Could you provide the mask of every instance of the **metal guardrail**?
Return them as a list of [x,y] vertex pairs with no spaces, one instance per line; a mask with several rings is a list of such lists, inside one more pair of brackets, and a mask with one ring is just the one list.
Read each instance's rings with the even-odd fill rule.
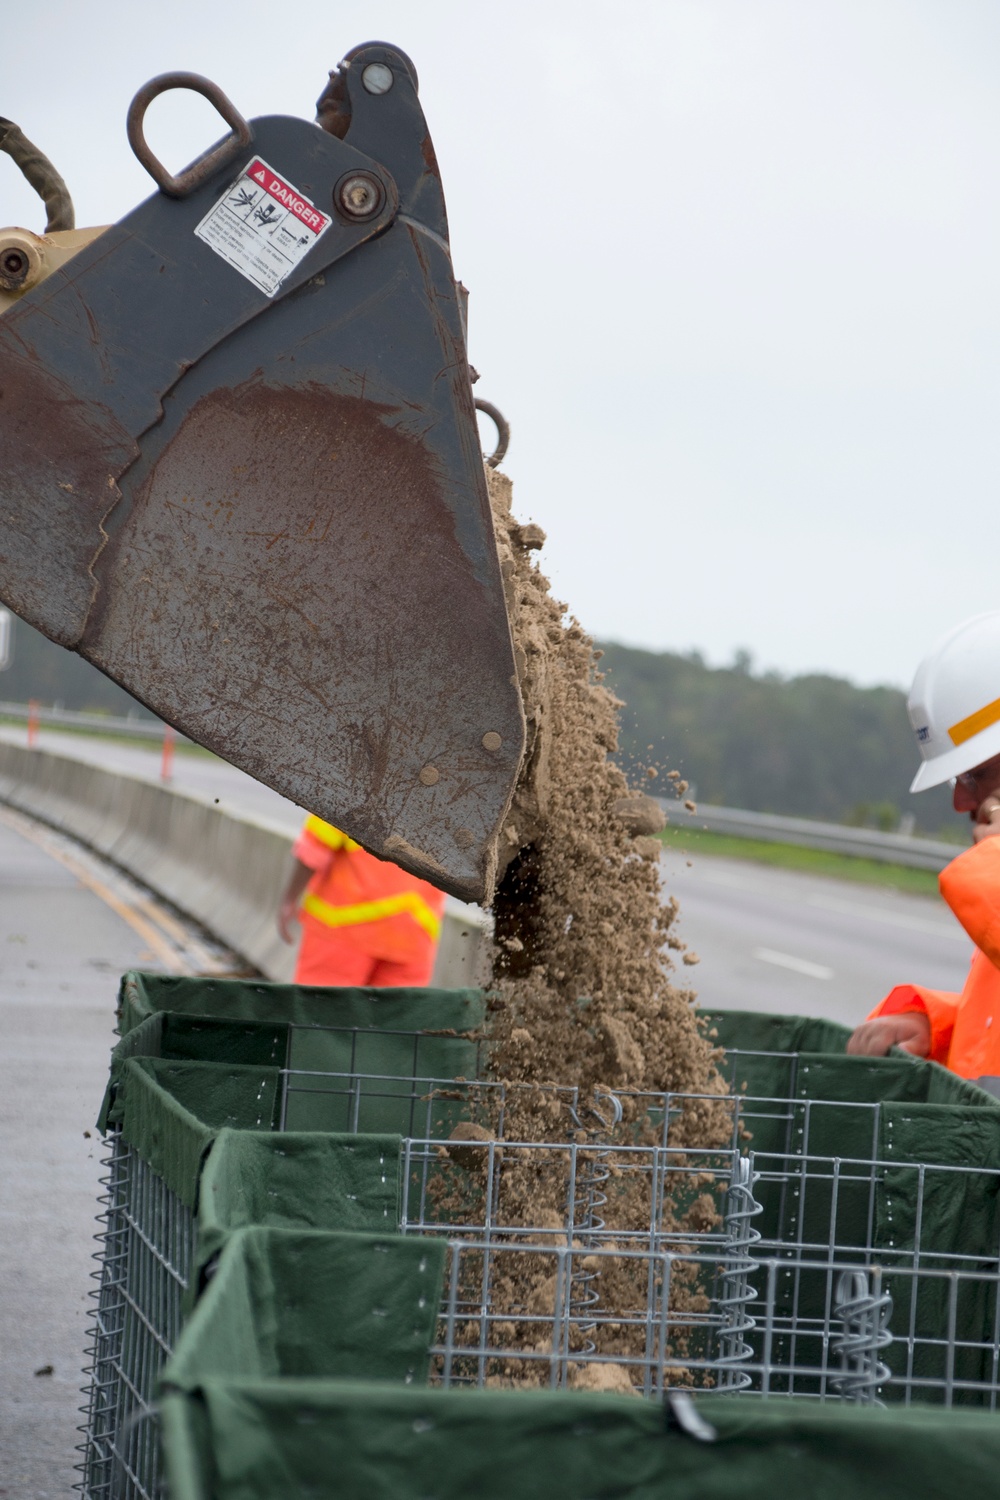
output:
[[[34,704],[0,701],[0,718],[28,722],[32,720],[37,724],[91,731],[139,739],[162,741],[166,726],[161,721],[130,716],[115,716],[101,713],[77,711]],[[177,740],[184,740],[183,736],[177,734]]]
[[790,844],[914,868],[939,871],[962,851],[964,845],[811,820],[703,804],[692,814],[679,800],[659,799],[671,829],[684,828],[770,842]]

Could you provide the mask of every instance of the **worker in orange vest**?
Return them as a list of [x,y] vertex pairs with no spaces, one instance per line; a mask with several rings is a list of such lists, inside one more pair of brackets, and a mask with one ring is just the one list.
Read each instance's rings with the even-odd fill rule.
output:
[[309,816],[293,848],[294,866],[279,905],[278,932],[287,943],[295,942],[294,923],[301,922],[302,938],[294,977],[297,983],[330,986],[426,986],[431,979],[446,894],[389,862],[376,858],[339,830],[315,816]]
[[912,983],[896,986],[853,1033],[846,1050],[857,1055],[884,1055],[892,1046],[935,1061],[1000,1096],[1000,644],[1000,610],[969,619],[939,642],[917,671],[907,708],[923,759],[910,791],[918,791],[952,780],[954,809],[971,817],[973,844],[948,864],[939,877],[940,892],[977,948],[961,994],[938,991]]

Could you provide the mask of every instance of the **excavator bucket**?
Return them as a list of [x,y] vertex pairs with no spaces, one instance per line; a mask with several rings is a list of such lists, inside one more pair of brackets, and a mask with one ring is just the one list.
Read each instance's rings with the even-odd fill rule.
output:
[[[464,899],[489,899],[499,835],[523,753],[524,723],[480,448],[465,340],[463,291],[453,277],[441,183],[409,59],[395,48],[373,43],[348,54],[321,100],[321,125],[283,116],[244,121],[216,87],[194,75],[164,75],[141,90],[130,111],[130,140],[161,190],[58,266],[0,316],[0,600],[53,640],[80,653],[177,729],[384,856]],[[170,177],[146,147],[141,124],[148,101],[169,87],[193,87],[217,104],[232,133],[179,177]]]

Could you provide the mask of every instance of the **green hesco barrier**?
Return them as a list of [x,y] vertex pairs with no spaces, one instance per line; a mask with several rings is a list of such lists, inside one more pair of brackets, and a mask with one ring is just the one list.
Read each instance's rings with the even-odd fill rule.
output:
[[422,1030],[472,1032],[479,1029],[486,1013],[483,992],[475,989],[385,988],[324,988],[261,981],[172,976],[130,970],[121,980],[118,1000],[119,1022],[122,1035],[154,1012],[163,1011],[244,1021],[282,1021],[294,1026],[328,1026],[410,1031]]
[[191,979],[134,972],[124,975],[118,997],[122,1038],[113,1058],[111,1088],[124,1057],[141,1055],[179,1060],[271,1065],[285,1069],[279,1123],[286,1129],[421,1132],[416,1105],[426,1094],[429,1079],[476,1078],[481,1062],[476,1034],[485,1016],[485,998],[479,990],[385,989],[324,989],[244,981]]
[[[819,1260],[835,1242],[834,1260],[846,1261],[852,1253],[886,1271],[882,1287],[893,1295],[895,1340],[884,1358],[895,1376],[923,1382],[921,1400],[940,1400],[946,1378],[979,1386],[991,1381],[998,1320],[996,1287],[975,1273],[996,1268],[1000,1237],[1000,1106],[992,1096],[937,1065],[900,1054],[878,1059],[845,1056],[848,1028],[802,1018],[727,1011],[708,1018],[720,1044],[732,1050],[727,1060],[736,1095],[744,1091],[743,1138],[762,1180],[758,1195],[764,1210],[752,1223],[774,1253]],[[775,1313],[800,1326],[822,1321],[826,1290],[820,1277],[790,1272],[777,1279]],[[793,1336],[778,1336],[770,1351],[777,1364],[792,1364],[801,1356]],[[955,1272],[953,1277],[891,1275],[893,1269],[916,1267],[922,1272]],[[981,1403],[983,1390],[955,1390],[953,1400]],[[951,1328],[956,1346],[952,1363],[944,1347]]]
[[704,1012],[708,1026],[716,1032],[718,1044],[723,1047],[779,1053],[806,1051],[832,1053],[844,1052],[850,1033],[849,1028],[821,1019],[747,1011],[729,1010],[721,1012]]
[[249,1227],[231,1232],[221,1252],[216,1270],[188,1320],[161,1378],[163,1384],[187,1390],[205,1375],[226,1378],[237,1370],[242,1378],[341,1377],[425,1383],[442,1289],[445,1243],[390,1235]]
[[[214,1249],[227,1230],[252,1224],[353,1229],[382,1229],[397,1226],[401,1192],[399,1135],[271,1132],[269,1125],[257,1124],[256,1110],[273,1111],[273,1089],[261,1089],[261,1069],[170,1062],[159,1059],[130,1059],[125,1063],[113,1117],[124,1139],[187,1207],[197,1210],[199,1235]],[[185,1106],[183,1095],[196,1094],[200,1115]],[[205,1073],[211,1073],[212,1088],[204,1088]],[[203,1092],[211,1102],[204,1108]]]
[[263,1500],[306,1495],[315,1500],[582,1500],[586,1497],[626,1500],[921,1500],[994,1495],[1000,1466],[1000,1418],[971,1412],[883,1411],[784,1401],[702,1397],[696,1409],[715,1429],[716,1442],[700,1442],[666,1425],[662,1407],[626,1397],[586,1393],[404,1390],[378,1385],[315,1380],[227,1380],[206,1370],[185,1393],[166,1394],[162,1402],[163,1443],[172,1500]]

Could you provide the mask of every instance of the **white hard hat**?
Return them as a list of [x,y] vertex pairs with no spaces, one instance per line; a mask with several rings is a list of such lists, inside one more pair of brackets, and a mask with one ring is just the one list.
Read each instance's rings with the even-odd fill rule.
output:
[[926,789],[963,774],[1000,754],[1000,611],[991,611],[967,620],[944,636],[919,665],[908,700],[908,714],[924,761],[911,784],[911,793]]

